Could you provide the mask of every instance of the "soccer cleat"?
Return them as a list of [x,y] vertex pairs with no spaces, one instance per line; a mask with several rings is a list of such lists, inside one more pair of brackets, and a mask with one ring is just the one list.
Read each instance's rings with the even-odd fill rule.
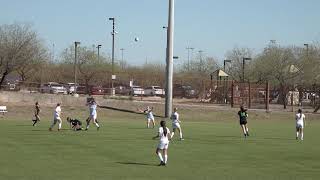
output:
[[97,131],[99,131],[100,127],[97,127]]
[[247,131],[247,136],[249,136],[249,133]]
[[296,140],[298,140],[298,137],[296,137]]
[[164,162],[162,160],[158,166],[163,166],[164,164]]
[[163,163],[162,166],[166,166],[166,163]]
[[180,141],[184,141],[184,138],[180,138]]
[[88,128],[86,128],[85,131],[88,131]]
[[49,131],[52,131],[52,128],[49,128]]

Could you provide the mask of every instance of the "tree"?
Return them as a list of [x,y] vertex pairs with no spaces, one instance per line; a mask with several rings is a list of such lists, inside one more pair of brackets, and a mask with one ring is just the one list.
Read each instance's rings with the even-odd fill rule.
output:
[[[230,76],[235,80],[237,81],[241,81],[242,80],[243,72],[243,58],[251,58],[253,53],[252,54],[252,50],[248,48],[242,48],[236,47],[229,51],[227,52],[226,56],[228,60],[231,60],[231,64],[228,69],[227,71]],[[248,77],[247,75],[249,71],[245,71],[246,76],[244,77]],[[245,66],[248,67],[250,66]]]
[[30,67],[25,64],[32,64],[32,60],[33,61],[38,58],[40,54],[40,50],[42,46],[36,32],[32,30],[30,25],[22,24],[13,24],[9,25],[1,25],[0,28],[0,74],[1,72],[0,89],[7,75],[12,72],[19,69],[24,78],[27,78],[27,68],[29,72]]
[[283,105],[285,109],[288,103],[288,99],[287,95],[290,90],[294,90],[293,86],[295,85],[296,79],[301,72],[298,62],[293,52],[293,48],[287,47],[286,49],[278,46],[270,45],[259,55],[253,63],[253,67],[251,73],[253,77],[255,77],[258,82],[272,81],[273,85],[279,86],[279,100]]
[[[88,90],[91,83],[92,84],[95,80],[95,84],[96,83],[100,81],[101,84],[103,77],[104,79],[104,75],[110,68],[105,60],[106,58],[102,56],[99,57],[99,61],[97,56],[92,49],[93,48],[83,47],[78,47],[77,52],[77,61],[76,68],[77,72],[79,75],[79,82],[84,83]],[[71,46],[62,53],[61,58],[62,56],[61,69],[68,69],[68,71],[65,71],[64,76],[65,78],[70,77],[67,79],[71,80],[73,77],[74,69],[73,71],[74,61],[74,46]]]

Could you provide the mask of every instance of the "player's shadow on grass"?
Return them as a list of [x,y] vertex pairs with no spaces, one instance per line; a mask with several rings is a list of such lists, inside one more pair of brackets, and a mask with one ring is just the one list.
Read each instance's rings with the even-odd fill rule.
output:
[[[129,113],[143,115],[145,114],[143,113],[130,110],[116,108],[107,106],[98,106],[101,108],[113,110],[118,111]],[[164,116],[156,115],[154,115],[154,117],[162,118],[166,118]]]
[[145,163],[133,162],[116,162],[117,164],[130,165],[146,166],[156,166],[158,165]]
[[31,127],[33,126],[31,125],[26,125],[21,124],[17,125],[14,126],[21,126],[28,127],[26,126]]

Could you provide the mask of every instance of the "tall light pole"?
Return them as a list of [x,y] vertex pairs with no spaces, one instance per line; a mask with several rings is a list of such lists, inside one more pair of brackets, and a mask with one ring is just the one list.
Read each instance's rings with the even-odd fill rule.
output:
[[242,69],[242,82],[246,81],[245,80],[245,61],[248,60],[252,60],[252,58],[243,58]]
[[308,59],[309,51],[309,44],[304,44],[305,48],[306,46],[306,53],[307,51],[306,55],[307,53],[307,57]]
[[186,48],[188,52],[188,71],[190,71],[190,50],[192,50],[193,52],[194,48],[192,47],[188,47]]
[[98,63],[100,63],[100,49],[102,46],[103,45],[99,45],[95,48],[97,48],[98,58]]
[[199,52],[200,61],[199,68],[200,73],[202,70],[202,53],[205,52],[201,50],[197,51]]
[[[77,79],[77,67],[76,69],[77,63],[77,48],[79,44],[80,46],[80,42],[76,42],[78,41],[74,42],[75,48],[75,52],[74,67],[74,88],[75,86],[76,87]],[[76,90],[77,89],[75,87],[74,93],[75,94],[76,94]]]
[[116,18],[113,17],[109,18],[110,22],[111,20],[113,25],[112,36],[112,88],[111,95],[114,95],[114,81],[115,77],[114,72],[114,55],[115,39],[115,19]]
[[227,61],[229,63],[231,63],[231,60],[226,60],[228,59],[224,60],[224,72],[226,72],[226,65]]
[[166,68],[166,80],[167,78],[166,85],[166,93],[165,112],[165,117],[169,117],[171,115],[172,111],[172,102],[173,104],[172,97],[172,93],[173,87],[172,89],[173,77],[173,50],[174,26],[174,0],[169,0],[168,28],[167,31],[167,56],[166,61],[167,59]]
[[124,59],[124,50],[126,49],[122,48],[120,49],[121,51],[122,59],[121,59],[123,63]]

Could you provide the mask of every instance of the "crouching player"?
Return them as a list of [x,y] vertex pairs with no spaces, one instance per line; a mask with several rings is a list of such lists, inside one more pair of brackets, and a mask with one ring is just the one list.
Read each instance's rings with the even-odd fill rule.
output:
[[75,131],[78,131],[83,130],[82,127],[82,122],[80,120],[76,119],[72,119],[68,117],[67,118],[67,122],[70,123],[71,128]]

